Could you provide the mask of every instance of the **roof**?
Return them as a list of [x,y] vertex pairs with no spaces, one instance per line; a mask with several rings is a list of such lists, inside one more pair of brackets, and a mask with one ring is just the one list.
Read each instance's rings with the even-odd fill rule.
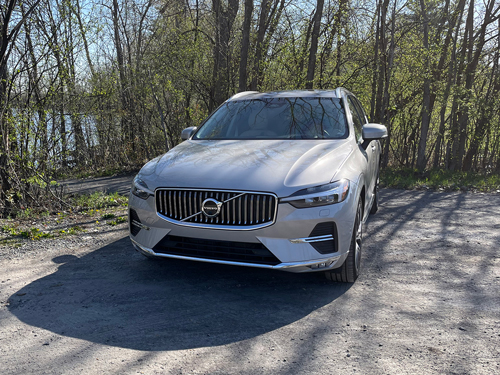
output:
[[282,98],[295,98],[299,97],[318,98],[324,97],[325,98],[341,98],[342,92],[346,92],[346,90],[342,88],[338,88],[334,90],[301,90],[279,91],[264,92],[250,91],[241,92],[233,96],[228,100],[232,101],[245,100],[259,99]]

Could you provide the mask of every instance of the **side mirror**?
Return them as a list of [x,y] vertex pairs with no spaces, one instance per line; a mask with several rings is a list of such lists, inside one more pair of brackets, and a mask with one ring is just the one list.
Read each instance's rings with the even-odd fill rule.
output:
[[194,134],[197,129],[197,127],[193,126],[191,127],[189,127],[182,130],[181,134],[181,138],[183,141],[186,140],[190,139],[193,134]]
[[387,133],[387,129],[384,125],[371,123],[363,126],[362,129],[362,135],[363,141],[362,148],[366,150],[369,144],[373,140],[377,140],[385,138],[389,135]]
[[371,124],[367,124],[362,127],[362,137],[365,141],[369,141],[378,139],[382,139],[387,137],[387,129],[384,125],[369,123]]

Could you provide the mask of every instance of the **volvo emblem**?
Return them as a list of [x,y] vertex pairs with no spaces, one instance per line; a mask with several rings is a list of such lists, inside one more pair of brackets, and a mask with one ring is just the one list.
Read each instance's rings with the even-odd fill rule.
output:
[[223,203],[216,200],[212,198],[207,198],[209,199],[204,200],[202,204],[201,209],[204,215],[209,218],[213,218],[219,214],[221,207]]

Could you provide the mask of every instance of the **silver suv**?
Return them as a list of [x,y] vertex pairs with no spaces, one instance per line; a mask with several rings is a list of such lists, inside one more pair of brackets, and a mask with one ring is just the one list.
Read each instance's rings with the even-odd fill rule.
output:
[[324,91],[243,92],[231,97],[207,118],[199,128],[189,127],[182,132],[183,142],[167,153],[152,160],[144,166],[134,180],[129,201],[130,238],[138,251],[149,257],[161,257],[284,270],[292,272],[324,272],[331,281],[354,282],[359,275],[363,221],[377,209],[379,163],[381,148],[378,140],[387,136],[387,128],[378,124],[368,124],[366,114],[356,97],[344,88]]

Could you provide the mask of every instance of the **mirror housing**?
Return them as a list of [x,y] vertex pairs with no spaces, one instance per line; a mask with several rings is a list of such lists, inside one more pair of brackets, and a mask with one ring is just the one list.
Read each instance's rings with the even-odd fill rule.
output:
[[196,126],[191,126],[193,127],[189,127],[182,130],[181,135],[181,139],[184,141],[190,139],[195,132],[196,132],[197,128]]
[[362,148],[366,150],[369,144],[373,140],[379,140],[388,137],[386,126],[379,124],[370,123],[362,126],[362,137],[363,139]]
[[362,127],[362,136],[363,140],[368,141],[386,138],[388,136],[387,132],[387,128],[384,125],[371,123],[367,124]]

